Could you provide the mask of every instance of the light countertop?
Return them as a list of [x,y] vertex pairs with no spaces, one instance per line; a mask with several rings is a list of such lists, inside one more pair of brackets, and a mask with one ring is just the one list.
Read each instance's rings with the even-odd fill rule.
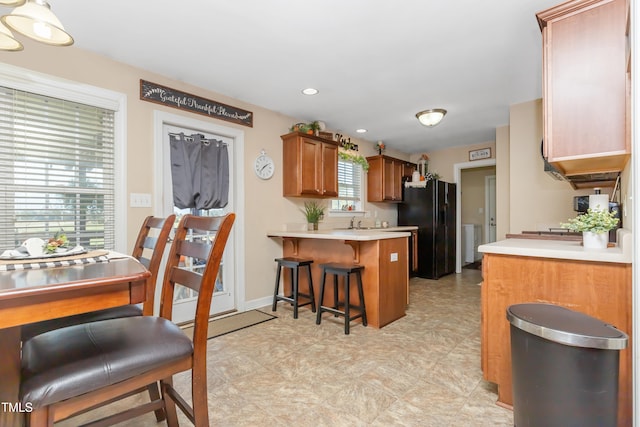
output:
[[267,237],[277,237],[298,238],[313,239],[336,240],[371,241],[407,237],[411,236],[410,231],[418,228],[415,226],[400,226],[398,227],[364,229],[333,229],[310,231],[286,231],[276,230],[267,232]]
[[587,249],[582,246],[582,242],[578,241],[520,239],[514,238],[478,246],[478,251],[484,253],[537,257],[597,262],[632,263],[632,233],[626,229],[619,229],[617,236],[618,245],[605,249]]

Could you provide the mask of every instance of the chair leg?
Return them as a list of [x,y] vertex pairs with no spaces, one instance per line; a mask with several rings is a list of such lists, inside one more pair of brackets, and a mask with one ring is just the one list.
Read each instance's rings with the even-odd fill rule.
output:
[[319,299],[317,312],[316,319],[316,324],[319,325],[321,324],[321,320],[322,312],[323,312],[322,307],[324,299],[324,295],[326,276],[326,272],[323,271],[320,287]]
[[311,270],[311,266],[307,264],[308,279],[309,289],[309,293],[311,301],[312,311],[314,314],[316,311],[316,306],[314,292],[312,276]]
[[[157,382],[153,383],[148,385],[147,388],[149,396],[151,401],[160,400],[160,393]],[[162,409],[158,409],[154,411],[157,422],[164,421],[166,418],[165,411]]]
[[27,414],[27,426],[32,427],[49,427],[53,426],[53,422],[49,422],[49,412],[48,407],[44,407],[34,410]]
[[292,282],[292,289],[293,309],[294,313],[293,314],[293,318],[296,319],[298,318],[298,289],[299,269],[297,268],[291,268]]
[[358,290],[360,303],[360,307],[362,315],[362,324],[363,326],[367,326],[367,322],[366,311],[364,295],[363,291],[362,278],[360,272],[358,271],[356,275]]
[[279,288],[281,271],[281,267],[279,264],[277,267],[277,271],[275,283],[274,297],[273,298],[272,311],[276,312],[277,302],[277,297]]
[[[334,286],[333,285],[334,291],[334,303],[333,308],[337,310],[338,309],[339,309],[338,287],[338,275],[334,274],[333,278],[334,278],[333,282]],[[334,314],[334,318],[335,317],[339,316],[336,314]]]
[[173,383],[171,377],[163,379],[160,383],[162,395],[164,400],[165,406],[166,419],[168,427],[175,427],[179,426],[177,416],[176,405],[174,401],[166,390],[165,385],[169,387],[173,387]]
[[345,293],[345,303],[344,301],[345,309],[344,307],[345,315],[345,334],[349,336],[350,330],[350,275],[348,274],[344,277]]

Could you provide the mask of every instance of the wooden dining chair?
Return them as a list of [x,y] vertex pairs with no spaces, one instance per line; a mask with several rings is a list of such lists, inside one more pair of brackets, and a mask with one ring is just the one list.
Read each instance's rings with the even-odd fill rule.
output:
[[[20,400],[25,404],[29,402],[33,410],[26,416],[31,427],[50,426],[56,422],[107,404],[145,388],[148,384],[159,381],[163,395],[158,399],[101,419],[99,425],[110,425],[128,420],[147,412],[164,409],[169,427],[178,425],[176,404],[197,427],[208,427],[206,351],[210,307],[223,253],[236,215],[231,213],[220,217],[183,216],[178,226],[168,259],[162,287],[160,316],[141,316],[104,320],[57,329],[37,336],[23,343]],[[193,341],[171,320],[175,288],[179,284],[198,292],[195,315]],[[172,375],[191,370],[191,384],[192,406],[176,392],[172,383]],[[201,274],[180,264],[181,257],[188,257],[206,262]]]
[[152,273],[147,281],[145,301],[141,307],[135,304],[115,307],[81,314],[24,325],[21,329],[21,336],[23,341],[45,332],[63,327],[95,321],[124,317],[147,315],[152,315],[154,311],[155,290],[160,266],[165,249],[170,233],[175,221],[175,215],[172,214],[165,218],[150,216],[146,217],[140,229],[131,255],[143,264]]

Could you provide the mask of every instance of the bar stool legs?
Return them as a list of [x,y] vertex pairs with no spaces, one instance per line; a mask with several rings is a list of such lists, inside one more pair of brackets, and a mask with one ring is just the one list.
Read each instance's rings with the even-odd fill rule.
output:
[[[316,324],[321,324],[321,317],[323,312],[328,312],[333,313],[335,317],[339,315],[345,317],[345,322],[344,331],[347,336],[350,332],[350,321],[361,317],[363,326],[367,326],[366,312],[363,289],[361,273],[364,267],[359,265],[343,265],[331,264],[321,264],[322,274],[322,278],[320,287],[319,302],[316,318]],[[326,279],[327,274],[333,274],[333,280],[334,302],[333,307],[328,307],[323,305]],[[355,274],[359,300],[359,305],[352,305],[350,302],[350,289],[351,285],[350,278],[351,274]],[[338,276],[344,277],[344,301],[339,301]],[[351,315],[351,309],[357,310],[359,314]],[[344,311],[340,311],[340,307],[344,307]]]
[[[310,304],[313,312],[316,313],[316,307],[312,279],[311,266],[314,260],[286,257],[284,258],[277,258],[274,260],[278,263],[276,277],[272,309],[275,312],[277,308],[277,302],[281,300],[289,302],[293,305],[293,318],[298,319],[298,308]],[[288,268],[291,272],[291,295],[278,295],[282,268]],[[299,293],[299,271],[302,266],[307,268],[309,288],[309,293]],[[309,301],[300,304],[299,297],[305,298]]]

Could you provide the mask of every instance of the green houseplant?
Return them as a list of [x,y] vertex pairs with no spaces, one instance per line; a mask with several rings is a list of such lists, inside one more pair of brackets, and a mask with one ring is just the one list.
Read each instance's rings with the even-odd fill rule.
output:
[[324,216],[325,207],[321,205],[315,201],[309,201],[304,203],[304,207],[303,211],[309,225],[309,229],[317,230],[319,220]]
[[606,248],[608,243],[608,232],[617,227],[619,220],[616,216],[617,213],[599,209],[599,204],[595,209],[589,208],[587,212],[576,217],[568,220],[568,223],[562,223],[561,226],[571,231],[579,232],[583,232],[583,245],[587,248]]

